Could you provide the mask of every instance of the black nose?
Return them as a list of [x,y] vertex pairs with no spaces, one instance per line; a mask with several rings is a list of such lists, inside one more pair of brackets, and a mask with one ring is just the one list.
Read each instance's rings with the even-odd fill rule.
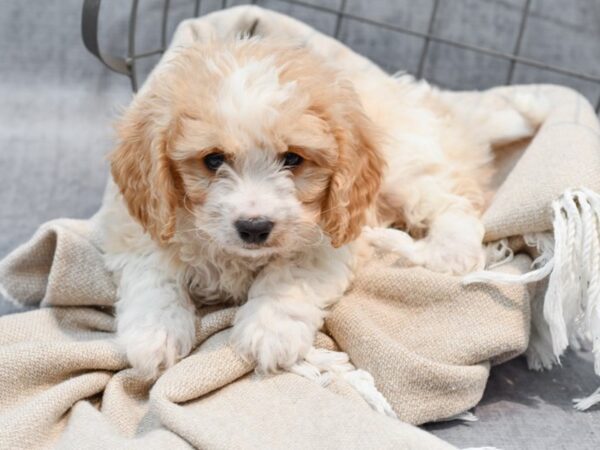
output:
[[273,222],[263,218],[259,217],[255,218],[241,220],[237,220],[234,225],[241,239],[247,243],[258,244],[264,243],[267,239],[273,227]]

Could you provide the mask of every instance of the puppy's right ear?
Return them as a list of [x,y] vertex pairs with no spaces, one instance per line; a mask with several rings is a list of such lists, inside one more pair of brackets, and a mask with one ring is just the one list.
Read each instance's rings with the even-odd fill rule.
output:
[[166,243],[174,235],[176,222],[176,211],[183,197],[180,191],[179,177],[168,154],[172,129],[169,118],[164,118],[167,108],[161,108],[159,102],[151,98],[149,93],[145,93],[135,99],[117,126],[119,141],[117,148],[110,155],[111,170],[114,181],[118,186],[130,213],[157,242]]

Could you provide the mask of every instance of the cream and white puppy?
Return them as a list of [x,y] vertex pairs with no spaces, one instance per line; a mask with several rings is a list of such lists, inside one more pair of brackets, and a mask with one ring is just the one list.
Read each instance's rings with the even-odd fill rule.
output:
[[[132,365],[150,378],[189,353],[195,342],[195,307],[223,302],[239,306],[231,338],[233,346],[241,356],[255,362],[259,370],[269,372],[295,365],[308,351],[329,307],[347,290],[365,239],[403,253],[412,262],[443,273],[462,274],[483,264],[481,212],[493,141],[530,135],[535,125],[515,111],[461,112],[462,105],[452,105],[441,92],[408,79],[390,80],[389,90],[373,85],[369,79],[350,81],[309,51],[296,46],[255,39],[224,43],[196,44],[180,50],[132,102],[119,125],[119,145],[111,155],[112,175],[118,189],[109,190],[100,213],[103,221],[107,265],[117,276],[119,298],[116,309],[119,338]],[[361,239],[363,227],[386,227],[392,225],[398,229],[368,228]],[[485,121],[478,130],[474,119]]]

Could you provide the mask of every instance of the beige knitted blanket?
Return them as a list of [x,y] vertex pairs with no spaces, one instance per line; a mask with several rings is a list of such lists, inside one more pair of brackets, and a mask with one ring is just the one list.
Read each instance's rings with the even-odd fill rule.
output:
[[[381,254],[362,269],[348,294],[334,307],[315,346],[346,351],[354,365],[369,372],[399,419],[373,411],[347,377],[336,375],[311,380],[291,372],[261,379],[227,345],[234,308],[200,310],[196,348],[191,355],[164,373],[153,386],[133,375],[121,350],[115,345],[112,306],[116,292],[110,274],[104,269],[99,231],[94,218],[86,221],[61,219],[44,224],[30,240],[0,262],[0,286],[2,294],[20,304],[42,308],[0,318],[0,448],[161,448],[247,448],[442,449],[454,447],[411,425],[451,417],[476,405],[483,393],[491,366],[527,351],[530,333],[530,289],[520,285],[461,285],[461,279],[405,266],[393,255]],[[527,89],[544,93],[552,100],[553,110],[531,143],[504,149],[498,160],[497,190],[484,216],[488,241],[552,230],[552,202],[567,188],[583,185],[600,190],[600,127],[591,107],[578,93],[557,86],[500,88],[480,94],[463,94],[464,100],[501,99],[506,89]],[[254,26],[256,34],[286,34],[302,40],[356,76],[381,77],[383,89],[390,79],[369,61],[357,55],[339,43],[290,18],[254,7],[239,7],[180,24],[173,45],[213,36],[225,38]],[[521,253],[497,270],[518,275],[530,269],[531,257]]]

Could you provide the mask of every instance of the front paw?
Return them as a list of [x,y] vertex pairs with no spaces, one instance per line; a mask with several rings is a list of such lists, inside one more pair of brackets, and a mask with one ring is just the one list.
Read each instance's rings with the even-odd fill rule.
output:
[[294,319],[288,316],[273,314],[267,315],[256,312],[248,315],[243,306],[237,315],[231,339],[231,343],[236,352],[244,359],[256,363],[258,371],[262,373],[273,373],[281,369],[289,369],[307,354],[311,347],[314,339],[315,329],[299,319]]
[[132,367],[145,379],[156,379],[161,371],[170,367],[182,358],[189,354],[195,342],[195,326],[193,317],[185,317],[180,320],[161,323],[133,325],[129,328],[119,333],[119,341],[126,351],[127,357]]

